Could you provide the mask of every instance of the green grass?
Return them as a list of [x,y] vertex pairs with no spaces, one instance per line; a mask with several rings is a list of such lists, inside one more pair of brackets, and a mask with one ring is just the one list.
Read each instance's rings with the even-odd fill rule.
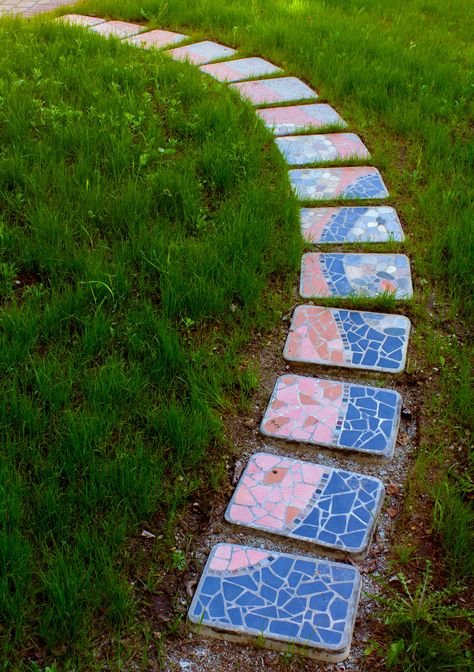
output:
[[[221,416],[244,396],[253,378],[243,364],[241,350],[255,328],[271,324],[278,309],[278,297],[267,291],[270,276],[276,285],[297,266],[301,250],[295,208],[280,157],[251,109],[186,65],[66,26],[5,20],[0,21],[0,59],[1,379],[0,424],[2,448],[0,459],[0,606],[2,659],[11,663],[34,642],[43,641],[50,651],[67,642],[69,655],[100,628],[124,624],[133,604],[126,568],[126,543],[143,526],[150,525],[171,540],[174,516],[195,490],[215,488],[221,483],[224,435]],[[182,564],[182,557],[170,553],[170,565]]]

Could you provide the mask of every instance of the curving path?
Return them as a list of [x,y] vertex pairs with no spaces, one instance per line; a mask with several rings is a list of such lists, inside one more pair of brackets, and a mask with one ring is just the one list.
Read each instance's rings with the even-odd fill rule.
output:
[[[409,258],[401,254],[367,253],[369,244],[404,240],[403,232],[395,209],[378,202],[389,195],[378,169],[360,164],[371,156],[360,137],[345,130],[347,125],[330,105],[317,103],[318,95],[308,85],[261,58],[239,58],[235,50],[209,40],[189,45],[187,36],[163,30],[148,31],[141,25],[78,15],[66,15],[57,20],[81,25],[104,36],[114,35],[140,48],[167,48],[171,57],[193,63],[205,73],[234,88],[255,106],[256,112],[276,138],[276,144],[290,167],[289,176],[294,191],[301,202],[301,231],[307,245],[358,243],[360,249],[356,252],[309,252],[303,256],[299,292],[304,302],[294,311],[283,352],[289,372],[277,378],[259,429],[267,441],[327,448],[341,460],[360,457],[378,466],[393,458],[403,400],[398,392],[375,385],[350,382],[351,369],[395,374],[404,371],[411,323],[405,316],[316,306],[312,301],[321,298],[373,297],[390,294],[395,300],[411,298],[412,290]],[[257,452],[249,459],[226,510],[225,519],[237,529],[271,534],[287,540],[294,552],[271,551],[251,545],[230,543],[224,538],[212,548],[188,612],[189,623],[197,633],[234,641],[251,642],[282,651],[292,650],[320,660],[336,662],[348,657],[361,589],[361,574],[353,562],[367,556],[385,495],[384,481],[365,473],[363,463],[357,472],[289,457],[281,453]],[[301,375],[291,369],[299,365],[307,372],[310,367],[343,367],[344,373],[332,379]],[[354,161],[354,166],[324,167],[326,163]]]

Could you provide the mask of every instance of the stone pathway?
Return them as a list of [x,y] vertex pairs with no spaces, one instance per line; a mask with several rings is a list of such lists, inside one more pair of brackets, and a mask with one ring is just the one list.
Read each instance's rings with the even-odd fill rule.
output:
[[[304,550],[297,554],[229,543],[225,538],[211,550],[189,610],[188,619],[195,632],[217,638],[252,643],[282,651],[295,651],[325,661],[342,661],[349,653],[361,586],[361,574],[353,565],[315,557],[317,552],[347,560],[366,557],[383,503],[385,488],[382,480],[374,476],[282,455],[261,452],[251,455],[224,515],[230,525],[278,536]],[[200,66],[201,71],[230,86],[257,107],[256,112],[276,137],[275,141],[290,167],[370,158],[369,150],[354,133],[323,133],[348,126],[329,104],[313,103],[319,95],[298,78],[285,76],[280,68],[259,57],[239,58],[235,49],[210,41],[174,46],[188,39],[185,35],[163,30],[148,31],[138,24],[69,15],[61,19],[105,35],[113,35],[141,48],[169,48],[170,57]],[[403,399],[395,390],[347,381],[287,373],[277,379],[259,430],[269,440],[321,448],[342,459],[347,455],[363,457],[376,465],[393,459]],[[282,356],[293,366],[343,367],[354,371],[399,373],[404,370],[411,322],[401,315],[322,307],[309,304],[295,308]],[[396,299],[406,299],[413,295],[409,261],[403,254],[370,254],[361,249],[356,253],[326,252],[306,253],[302,260],[300,294],[304,298],[392,295]],[[362,204],[301,207],[301,231],[308,244],[380,243],[405,239],[396,211],[391,206]],[[289,169],[289,178],[295,193],[303,204],[344,199],[353,201],[383,199],[389,195],[377,168],[351,166]]]

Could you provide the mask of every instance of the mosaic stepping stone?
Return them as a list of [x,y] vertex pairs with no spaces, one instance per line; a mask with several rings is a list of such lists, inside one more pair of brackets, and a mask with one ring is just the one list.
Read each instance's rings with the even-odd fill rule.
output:
[[86,27],[88,28],[103,23],[105,23],[105,19],[100,18],[91,16],[75,14],[67,14],[57,18],[56,21]]
[[154,30],[126,39],[127,42],[136,46],[147,49],[152,48],[160,49],[183,41],[188,38],[186,35],[164,30]]
[[114,36],[122,39],[133,36],[145,30],[145,26],[122,21],[109,21],[93,26],[89,29],[105,37]]
[[235,83],[230,85],[237,90],[245,98],[255,105],[287,102],[308,99],[316,99],[319,95],[300,80],[294,77],[283,77],[281,78],[276,78]]
[[397,299],[409,299],[413,293],[409,260],[406,255],[396,254],[322,253],[308,253],[303,255],[300,280],[300,295],[304,298],[339,297],[361,296],[368,297],[375,297],[385,294],[393,295]]
[[302,105],[268,108],[256,110],[256,113],[261,117],[265,124],[274,134],[278,136],[295,133],[303,131],[310,131],[331,125],[347,126],[347,124],[331,106],[327,104],[308,104]]
[[328,549],[349,553],[358,558],[366,556],[384,497],[384,486],[378,479],[343,470],[265,453],[257,453],[251,457],[241,477],[225,514],[226,520],[231,523],[316,544]]
[[336,168],[293,169],[289,171],[290,181],[297,196],[302,200],[356,199],[367,199],[384,198],[389,195],[378,170],[372,167],[340,167]]
[[231,544],[223,543],[213,547],[190,606],[188,617],[195,631],[200,634],[233,641],[260,642],[267,648],[282,651],[292,650],[312,658],[334,662],[342,661],[349,653],[361,583],[360,572],[353,566],[320,559]]
[[264,436],[283,440],[358,452],[369,456],[388,460],[393,456],[400,419],[402,399],[398,392],[382,388],[296,375],[287,374],[278,378],[260,427],[261,432]]
[[395,373],[403,371],[406,360],[410,327],[410,321],[405,316],[319,307],[310,305],[302,305],[295,309],[283,354],[286,360],[298,363],[316,364]]
[[320,162],[325,162],[341,160],[370,158],[369,151],[359,137],[352,133],[335,133],[324,135],[302,135],[278,137],[275,142],[289,165],[305,165]]
[[226,46],[210,41],[203,41],[201,42],[192,44],[170,50],[169,53],[174,59],[182,61],[187,60],[191,63],[196,65],[200,65],[227,58],[236,54],[236,50]]
[[404,241],[404,234],[396,210],[388,206],[378,206],[376,207],[338,207],[316,208],[301,208],[300,213],[301,228],[303,237],[308,243],[340,243]]
[[282,71],[280,68],[259,57],[254,57],[250,58],[246,58],[220,63],[205,65],[199,68],[204,72],[223,82],[233,82],[250,78],[255,77],[274,74]]

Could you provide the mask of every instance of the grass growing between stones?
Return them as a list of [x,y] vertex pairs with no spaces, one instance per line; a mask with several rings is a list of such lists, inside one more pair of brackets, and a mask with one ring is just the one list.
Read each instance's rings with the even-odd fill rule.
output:
[[[296,211],[279,155],[250,110],[190,67],[71,27],[7,20],[0,21],[0,199],[1,381],[0,419],[2,451],[0,458],[0,624],[2,669],[10,669],[40,642],[50,651],[91,651],[89,636],[111,625],[120,630],[131,611],[132,597],[127,576],[126,540],[149,524],[164,534],[164,556],[176,513],[198,488],[210,492],[221,483],[223,431],[220,414],[245,397],[255,377],[246,371],[239,353],[253,331],[274,319],[279,299],[268,290],[270,276],[275,283],[296,269],[301,254]],[[170,552],[167,560],[172,568],[181,558]],[[91,661],[81,656],[83,669],[91,669]]]

